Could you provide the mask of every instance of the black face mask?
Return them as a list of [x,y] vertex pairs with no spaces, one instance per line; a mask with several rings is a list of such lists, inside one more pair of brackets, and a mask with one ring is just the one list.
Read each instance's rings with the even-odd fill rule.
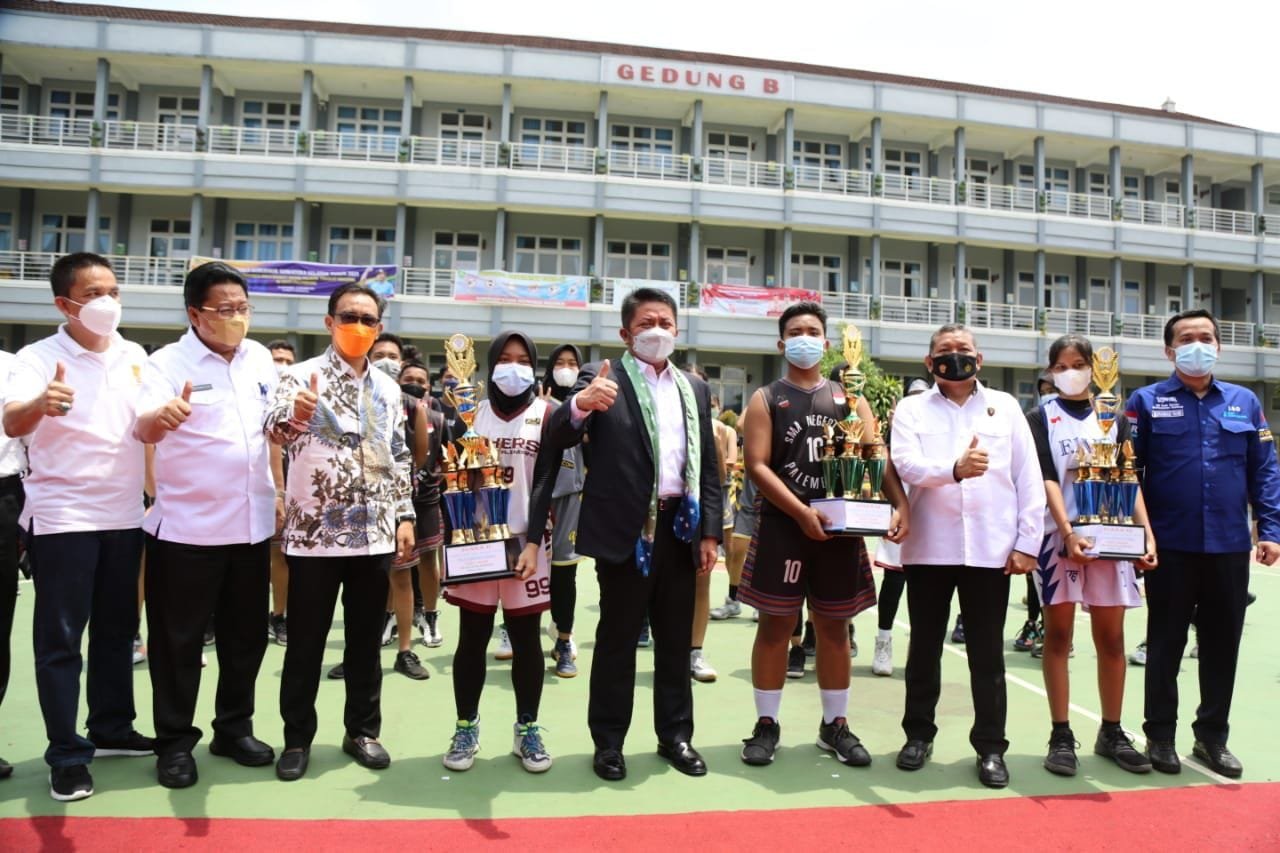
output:
[[940,379],[954,381],[963,381],[974,377],[978,371],[977,356],[970,354],[952,352],[932,357],[932,373]]
[[423,386],[409,383],[405,383],[400,385],[402,392],[418,399],[423,399],[426,393],[426,389]]

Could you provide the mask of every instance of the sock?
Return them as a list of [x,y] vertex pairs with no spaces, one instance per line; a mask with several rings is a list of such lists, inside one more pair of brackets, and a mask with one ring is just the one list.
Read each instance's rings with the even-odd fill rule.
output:
[[728,588],[728,599],[732,601],[738,601],[738,591],[739,587],[735,584],[730,584]]
[[877,640],[887,640],[891,639],[892,635],[892,629],[878,629],[877,636]]
[[1121,725],[1119,721],[1110,721],[1103,719],[1101,727],[1103,731],[1111,731],[1120,729]]
[[691,652],[700,651],[702,650],[702,647],[691,647]]
[[753,689],[756,712],[759,718],[768,718],[777,723],[783,690],[769,690]]
[[1055,722],[1052,723],[1052,732],[1054,735],[1061,734],[1070,734],[1071,730],[1069,722]]
[[834,690],[820,689],[820,697],[823,710],[823,724],[829,724],[840,718],[847,717],[848,693],[848,688]]

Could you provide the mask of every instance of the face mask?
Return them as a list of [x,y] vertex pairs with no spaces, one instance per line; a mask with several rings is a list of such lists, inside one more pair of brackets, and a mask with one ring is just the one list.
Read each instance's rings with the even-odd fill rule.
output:
[[401,369],[401,362],[389,358],[385,358],[371,363],[378,368],[394,379],[398,379]]
[[976,355],[952,352],[932,357],[932,373],[940,379],[952,381],[962,381],[975,377],[978,371],[977,359]]
[[1060,392],[1069,396],[1074,396],[1084,391],[1089,387],[1092,376],[1091,369],[1085,368],[1083,369],[1073,369],[1054,374],[1053,382]]
[[808,369],[819,363],[824,351],[824,339],[806,335],[802,335],[786,339],[784,346],[784,356],[788,362],[800,369]]
[[426,389],[420,385],[408,383],[401,383],[400,387],[403,393],[421,400],[425,398]]
[[506,395],[512,397],[517,397],[523,394],[533,383],[533,372],[531,366],[515,363],[505,363],[495,366],[492,378],[493,383]]
[[651,364],[656,364],[664,361],[673,353],[675,346],[674,334],[664,329],[655,326],[632,336],[632,351],[636,358]]
[[81,307],[81,311],[76,319],[90,332],[101,337],[111,336],[117,329],[121,319],[122,307],[119,301],[109,296],[101,296],[82,304],[69,299],[66,300]]
[[215,342],[228,347],[238,347],[246,336],[249,329],[249,318],[245,316],[240,316],[224,319],[215,315],[209,318],[210,336]]
[[289,365],[281,363],[275,363],[275,368],[278,376],[283,376],[288,369]]
[[1039,400],[1040,404],[1043,405],[1053,400],[1058,398],[1059,395],[1056,393],[1049,393],[1040,395]]
[[1201,377],[1209,375],[1212,371],[1218,359],[1218,353],[1215,345],[1202,342],[1193,342],[1175,348],[1175,363],[1177,370],[1190,377]]
[[365,356],[371,348],[377,335],[376,329],[359,323],[339,324],[335,323],[333,340],[335,346],[342,355],[348,358],[359,358]]
[[717,407],[713,407],[711,410],[711,415],[712,419],[718,419],[721,413],[721,409]]
[[573,386],[576,381],[578,374],[578,369],[570,367],[558,367],[553,370],[552,375],[554,381],[559,387],[569,388]]

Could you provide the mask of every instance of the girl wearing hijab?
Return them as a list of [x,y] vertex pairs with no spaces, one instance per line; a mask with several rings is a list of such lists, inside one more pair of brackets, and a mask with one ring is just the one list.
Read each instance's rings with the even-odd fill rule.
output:
[[[479,702],[486,674],[485,650],[492,635],[496,610],[500,602],[514,658],[511,673],[517,708],[513,751],[528,772],[542,773],[553,763],[543,744],[541,730],[536,723],[542,690],[543,674],[539,633],[541,613],[550,608],[550,576],[545,531],[532,533],[541,546],[538,561],[519,576],[453,586],[445,592],[446,599],[459,608],[459,635],[452,668],[457,721],[452,743],[442,762],[452,771],[469,770],[479,749]],[[527,538],[527,511],[537,455],[552,405],[535,392],[533,368],[537,356],[534,342],[524,333],[508,331],[497,335],[489,348],[487,398],[479,403],[474,421],[475,432],[489,439],[499,458],[500,472],[510,489],[508,527],[523,548]]]

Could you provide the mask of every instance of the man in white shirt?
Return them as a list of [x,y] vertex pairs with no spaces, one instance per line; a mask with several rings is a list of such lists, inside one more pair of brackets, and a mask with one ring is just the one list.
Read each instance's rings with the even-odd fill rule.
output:
[[203,629],[214,616],[219,669],[211,752],[250,767],[272,763],[273,749],[253,736],[254,687],[266,646],[267,617],[261,607],[268,594],[269,541],[283,517],[283,480],[278,467],[279,450],[272,447],[260,427],[278,379],[267,348],[246,338],[252,312],[246,284],[238,270],[212,261],[189,272],[183,288],[189,328],[179,341],[154,352],[145,367],[135,435],[154,448],[155,503],[144,521],[148,562],[145,579],[158,782],[168,788],[189,787],[199,778],[192,752],[202,733],[193,723],[201,673]]
[[[49,743],[44,759],[50,766],[50,796],[59,801],[81,800],[94,792],[87,766],[95,756],[152,754],[153,742],[133,729],[132,643],[138,624],[136,592],[142,545],[144,453],[132,430],[146,356],[141,347],[122,338],[116,331],[121,315],[118,286],[108,259],[83,251],[62,257],[52,266],[51,281],[55,306],[67,319],[57,332],[18,351],[5,393],[4,432],[11,437],[26,438],[30,471],[24,482],[26,501],[19,523],[28,532],[36,598],[33,625],[37,688]],[[88,739],[77,733],[83,632],[91,621],[87,682]]]
[[[10,638],[16,602],[18,570],[18,521],[23,504],[24,495],[21,478],[27,467],[25,448],[20,439],[6,437],[0,434],[0,705],[6,694],[11,669]],[[4,398],[9,373],[14,361],[14,355],[0,350],[0,402]],[[0,757],[0,779],[7,778],[13,773],[13,766]]]
[[961,325],[945,325],[933,334],[925,364],[937,380],[934,388],[899,402],[892,422],[891,455],[900,477],[909,487],[913,531],[901,546],[912,630],[906,672],[906,697],[903,727],[908,739],[896,762],[904,770],[919,770],[928,760],[937,728],[933,720],[941,686],[941,655],[952,596],[958,591],[964,622],[975,720],[969,739],[978,755],[978,776],[984,786],[1000,788],[1009,784],[1004,760],[1007,705],[1003,655],[1003,632],[1011,574],[1024,574],[1034,568],[1043,532],[1045,494],[1034,442],[1021,408],[1011,395],[985,387],[977,378],[983,361],[972,332]]

